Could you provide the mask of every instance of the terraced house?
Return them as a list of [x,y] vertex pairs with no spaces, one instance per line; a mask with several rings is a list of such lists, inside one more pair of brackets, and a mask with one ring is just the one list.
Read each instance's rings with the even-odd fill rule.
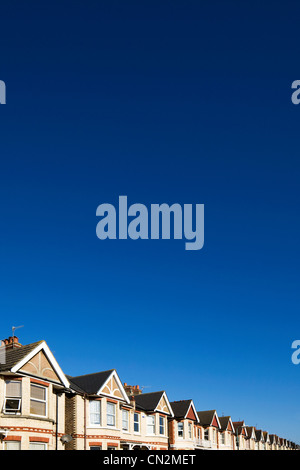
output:
[[244,421],[233,422],[230,416],[218,417],[217,410],[197,411],[193,399],[170,402],[165,390],[145,394],[138,385],[132,386],[122,382],[116,370],[112,369],[73,377],[64,374],[45,341],[40,341],[26,345],[21,345],[17,337],[13,336],[2,341],[0,349],[0,450],[176,450],[299,450],[295,443],[265,431],[246,426]]

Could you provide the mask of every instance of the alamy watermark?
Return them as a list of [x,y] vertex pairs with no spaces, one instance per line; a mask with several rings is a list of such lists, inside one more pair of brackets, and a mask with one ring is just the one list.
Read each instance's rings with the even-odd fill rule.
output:
[[297,365],[300,364],[300,340],[294,340],[292,344],[292,349],[296,349],[295,350],[292,355],[291,359],[292,359],[293,364]]
[[300,80],[294,80],[291,86],[292,89],[296,89],[295,90],[292,94],[291,99],[293,104],[298,105],[300,102]]
[[6,104],[6,86],[4,81],[0,80],[0,104]]
[[174,239],[186,239],[185,250],[200,250],[204,244],[204,204],[196,204],[193,211],[193,204],[184,204],[183,207],[179,204],[175,203],[170,206],[166,203],[158,204],[151,204],[150,210],[143,204],[137,203],[133,204],[128,207],[127,196],[120,196],[119,200],[118,215],[116,208],[111,204],[105,203],[98,206],[95,215],[101,218],[96,227],[96,235],[100,240],[111,239],[130,239],[134,240],[141,239],[145,240],[149,239],[171,239],[171,220],[173,229],[172,231]]

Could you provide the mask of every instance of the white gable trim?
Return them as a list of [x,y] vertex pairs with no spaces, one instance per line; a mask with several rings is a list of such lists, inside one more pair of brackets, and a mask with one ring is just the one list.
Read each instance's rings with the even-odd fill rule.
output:
[[[70,387],[70,384],[57,362],[50,350],[45,341],[41,343],[29,353],[11,369],[11,372],[15,373],[20,369],[28,362],[37,354],[42,350],[51,364],[56,373],[65,387],[68,388]],[[45,378],[43,378],[43,380],[48,380]]]
[[119,399],[118,398],[112,395],[105,393],[102,392],[102,391],[113,376],[115,379],[120,390],[122,394],[125,401],[129,404],[130,404],[130,401],[124,388],[120,380],[116,371],[114,370],[113,370],[105,382],[98,391],[97,394],[98,395],[104,395],[115,399]]
[[159,404],[163,397],[165,399],[167,406],[172,417],[174,417],[174,414],[169,401],[165,392],[164,391],[160,398],[158,402],[157,406],[154,411],[161,412],[160,410],[157,410]]

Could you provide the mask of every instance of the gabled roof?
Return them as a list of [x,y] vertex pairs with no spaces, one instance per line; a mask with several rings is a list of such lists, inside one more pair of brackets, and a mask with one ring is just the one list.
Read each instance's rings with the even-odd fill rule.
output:
[[221,416],[223,417],[219,417],[220,427],[221,427],[221,431],[227,431],[231,426],[233,434],[235,431],[234,426],[233,424],[230,416],[225,416],[227,417]]
[[254,439],[256,438],[255,431],[255,427],[251,426],[246,426],[247,433],[248,437]]
[[162,410],[158,410],[158,407],[162,399],[164,399],[168,410],[167,414],[174,416],[172,408],[168,399],[165,391],[160,391],[156,392],[152,392],[133,396],[136,404],[136,408],[148,412],[152,412],[159,411],[163,412]]
[[22,345],[21,347],[16,347],[13,349],[9,349],[5,351],[5,363],[3,364],[0,363],[0,371],[2,372],[7,371],[11,371],[12,367],[16,365],[23,359],[40,344],[44,342],[43,341],[40,341],[26,345]]
[[189,399],[191,400],[186,400],[174,401],[169,404],[171,405],[174,415],[174,417],[178,419],[184,419],[188,417],[189,416],[187,416],[191,408],[192,408],[194,414],[197,422],[199,422],[199,419],[194,405],[193,400]]
[[[115,398],[122,399],[128,403],[129,403],[129,399],[115,369],[104,371],[73,377],[68,376],[70,383],[71,388],[76,392],[83,393],[89,395],[101,395],[112,396]],[[118,395],[113,394],[115,390],[112,390],[112,386],[108,386],[109,382],[114,379],[115,385],[118,389]]]
[[269,433],[267,431],[263,431],[264,441],[267,443],[271,442],[270,441],[269,437]]
[[257,441],[262,441],[260,442],[264,443],[264,439],[263,432],[262,430],[256,430],[255,432]]
[[246,427],[245,426],[245,422],[243,421],[239,421],[237,422],[233,422],[234,427],[236,432],[236,434],[240,435],[243,434],[247,437],[248,436]]
[[[0,365],[0,372],[10,372],[15,374],[26,375],[32,375],[36,376],[36,373],[31,373],[25,370],[24,366],[30,362],[36,356],[42,352],[49,362],[59,381],[67,388],[69,387],[69,382],[66,376],[62,371],[56,360],[53,355],[48,346],[44,340],[7,350],[5,352],[5,363]],[[45,380],[52,380],[48,377],[41,377]]]
[[111,370],[98,372],[74,377],[68,376],[71,385],[74,390],[80,392],[86,393],[92,395],[96,395],[101,387],[106,381],[110,376],[114,369]]
[[206,411],[198,411],[197,414],[200,421],[200,425],[205,426],[213,426],[214,420],[216,423],[218,428],[220,429],[221,426],[220,425],[219,418],[218,418],[216,410],[210,410]]

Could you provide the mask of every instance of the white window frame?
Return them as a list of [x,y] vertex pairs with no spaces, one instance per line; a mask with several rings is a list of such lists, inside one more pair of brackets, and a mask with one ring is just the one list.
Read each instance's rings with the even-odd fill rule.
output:
[[[117,413],[117,409],[116,404],[108,401],[106,405],[106,423],[109,428],[115,428],[116,426]],[[111,405],[112,408],[113,406],[114,412],[113,414],[108,412],[108,409]],[[108,417],[113,417],[113,424],[111,424],[107,421],[109,421]]]
[[184,437],[184,424],[183,422],[179,422],[177,428],[177,432],[178,438],[183,439]]
[[[20,440],[17,440],[13,441],[6,441],[3,443],[4,447],[4,450],[21,450],[21,442]],[[18,444],[19,449],[7,449],[7,445],[8,446],[13,443],[14,444]]]
[[[134,415],[134,433],[136,434],[140,434],[140,413],[135,412]],[[135,425],[137,424],[138,426],[138,430],[135,430]],[[136,421],[135,417],[136,418],[137,416],[138,420]]]
[[[156,424],[155,421],[155,415],[147,415],[147,435],[155,435]],[[152,422],[149,422],[150,421]]]
[[[11,380],[7,379],[9,380],[5,380],[5,394],[3,408],[3,413],[6,414],[12,415],[21,414],[22,393],[22,383],[18,380]],[[20,392],[20,397],[17,397],[7,396],[7,383],[10,382],[18,383],[20,386],[21,391]],[[6,404],[7,400],[14,400],[18,402],[18,408],[15,410],[6,410]]]
[[[43,418],[48,416],[48,391],[47,387],[34,383],[30,383],[30,409],[31,407],[31,401],[39,402],[41,403],[45,403],[45,415],[38,415],[30,412],[30,415],[33,416],[43,417]],[[45,400],[42,400],[34,398],[31,397],[31,387],[35,387],[44,389],[45,391]]]
[[[129,432],[129,411],[127,410],[122,409],[122,431],[125,432]],[[126,422],[126,427],[124,427],[124,422]],[[125,420],[124,417],[124,416],[126,416]]]
[[[101,407],[101,400],[90,400],[89,403],[89,426],[94,428],[97,427],[101,427],[102,410]],[[91,415],[99,415],[99,423],[93,423],[91,417]],[[91,410],[91,404],[94,403],[92,404],[96,403],[99,407],[99,411],[95,411],[97,412]]]
[[192,433],[193,429],[192,424],[191,422],[188,422],[188,438],[191,440],[193,437],[193,431]]
[[[29,450],[47,450],[47,443],[45,443],[37,441],[31,441],[29,444]],[[32,449],[31,446],[35,444],[39,444],[37,445],[42,446],[45,448],[41,449]]]
[[[165,436],[165,417],[163,416],[159,416],[159,434],[163,436]],[[164,431],[162,432],[161,433],[161,428]],[[162,419],[162,423],[161,425],[161,421]]]

